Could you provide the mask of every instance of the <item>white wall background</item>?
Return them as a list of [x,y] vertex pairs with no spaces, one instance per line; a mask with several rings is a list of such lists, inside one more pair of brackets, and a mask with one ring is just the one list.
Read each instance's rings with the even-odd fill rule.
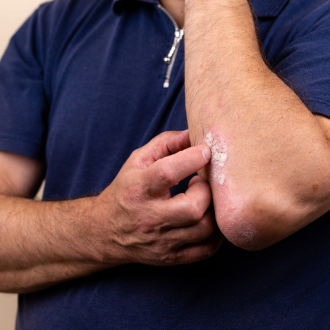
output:
[[7,45],[10,38],[13,34],[33,11],[42,3],[48,0],[1,0],[0,3],[0,52],[1,57]]
[[[7,46],[10,38],[26,19],[41,3],[46,2],[46,0],[0,0],[0,57],[2,57],[3,53]],[[17,295],[12,295],[0,294],[0,330],[14,330],[15,326],[15,318],[17,307]]]

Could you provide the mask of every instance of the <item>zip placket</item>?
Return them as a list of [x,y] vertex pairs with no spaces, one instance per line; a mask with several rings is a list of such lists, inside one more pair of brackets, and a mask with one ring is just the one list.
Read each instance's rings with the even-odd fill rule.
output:
[[176,22],[166,9],[164,8],[159,4],[158,7],[160,9],[167,15],[172,22],[174,26],[175,30],[174,35],[174,39],[173,44],[167,56],[165,57],[164,58],[164,62],[169,65],[166,73],[165,80],[163,86],[163,88],[167,88],[169,87],[169,83],[172,71],[178,51],[180,43],[184,35],[184,28],[180,30]]

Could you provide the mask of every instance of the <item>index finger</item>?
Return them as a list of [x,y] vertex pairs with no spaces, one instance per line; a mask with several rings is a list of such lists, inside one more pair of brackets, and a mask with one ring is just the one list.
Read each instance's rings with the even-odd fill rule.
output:
[[170,131],[164,132],[154,138],[148,143],[146,145],[139,149],[138,166],[141,168],[146,168],[158,160],[185,149],[190,147],[190,143],[188,130],[182,132],[176,131]]
[[188,148],[175,154],[158,160],[148,168],[145,171],[145,182],[147,182],[149,195],[153,196],[163,192],[168,189],[177,184],[182,180],[201,169],[203,167],[210,161],[211,155],[210,149],[205,145],[201,145],[189,148]]

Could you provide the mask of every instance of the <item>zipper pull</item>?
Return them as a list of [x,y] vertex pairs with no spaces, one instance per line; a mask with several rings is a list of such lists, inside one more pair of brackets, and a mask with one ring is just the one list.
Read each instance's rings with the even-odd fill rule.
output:
[[164,61],[168,66],[168,67],[165,79],[163,86],[163,88],[169,88],[169,84],[170,78],[174,63],[178,50],[181,41],[184,35],[184,29],[178,30],[180,29],[176,29],[175,32],[175,36],[173,44],[169,53],[164,59]]
[[169,78],[166,77],[163,85],[163,88],[167,89],[168,87],[169,89]]
[[158,4],[158,8],[166,14],[167,16],[172,22],[175,30],[174,35],[174,41],[170,51],[167,56],[163,58],[164,61],[168,66],[165,79],[163,86],[163,88],[169,88],[169,83],[171,74],[175,60],[178,50],[181,41],[184,35],[184,27],[180,30],[176,22],[167,10],[160,5],[162,4]]
[[175,55],[176,50],[178,47],[183,36],[184,32],[183,28],[182,30],[176,30],[175,32],[175,36],[173,44],[167,56],[165,57],[164,58],[164,62],[169,65],[170,65],[173,58],[174,53]]

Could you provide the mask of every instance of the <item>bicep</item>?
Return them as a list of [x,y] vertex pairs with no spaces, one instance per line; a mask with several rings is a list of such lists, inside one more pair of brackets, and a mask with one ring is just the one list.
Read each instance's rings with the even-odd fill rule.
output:
[[23,156],[18,154],[2,151],[0,151],[0,194],[13,196],[26,197],[34,197],[40,186],[44,177],[45,169],[42,161]]

